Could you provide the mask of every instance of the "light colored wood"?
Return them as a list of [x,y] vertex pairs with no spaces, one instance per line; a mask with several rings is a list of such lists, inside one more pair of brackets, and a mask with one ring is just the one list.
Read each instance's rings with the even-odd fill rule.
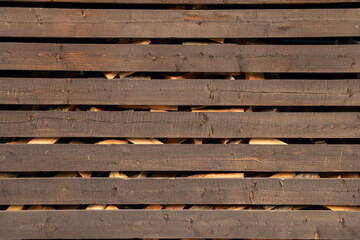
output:
[[105,207],[105,210],[118,210],[120,209],[116,206],[112,205],[109,205]]
[[207,210],[214,209],[214,206],[206,205],[194,205],[188,209],[197,210]]
[[223,206],[219,205],[221,206],[215,206],[215,208],[213,209],[218,210],[242,210],[246,208],[248,206],[235,206],[221,205]]
[[254,139],[254,138],[249,141],[249,144],[270,144],[268,145],[273,144],[286,145],[288,144],[280,140],[276,139]]
[[154,109],[150,109],[150,112],[169,112],[166,110],[162,110]]
[[115,172],[110,172],[109,177],[110,178],[127,178],[129,177],[125,174],[120,172],[114,171]]
[[161,205],[149,205],[145,207],[144,208],[144,209],[149,210],[159,210],[163,209],[163,206]]
[[164,208],[164,209],[169,210],[182,210],[184,209],[186,205],[166,205]]
[[335,211],[360,211],[360,207],[356,206],[324,206],[330,210]]
[[104,74],[106,78],[112,80],[110,79],[114,79],[117,75],[118,74],[120,73],[118,72],[105,72]]
[[265,73],[245,73],[245,78],[248,80],[263,80],[265,79],[264,74]]
[[150,139],[134,138],[128,138],[127,140],[132,143],[135,144],[164,144],[164,143],[156,139]]
[[48,111],[61,111],[65,112],[74,111],[76,107],[75,105],[72,105],[68,106],[64,106],[63,108],[63,106],[51,108],[48,109]]
[[142,109],[147,110],[145,109],[156,110],[174,111],[178,111],[178,106],[160,105],[130,105],[132,106],[126,105],[118,105],[118,108],[131,109]]
[[171,111],[178,111],[178,106],[167,106],[153,105],[149,105],[151,106],[147,106],[152,110],[156,110]]
[[220,140],[221,144],[226,144],[232,139],[222,139]]
[[129,76],[135,73],[136,72],[119,72],[121,73],[117,73],[119,74],[119,78],[121,79]]
[[87,206],[85,210],[104,210],[106,207],[106,205],[91,205]]
[[320,178],[319,174],[317,173],[299,173],[294,177],[297,178],[305,178],[309,179]]
[[119,43],[122,44],[138,44],[147,45],[151,43],[151,40],[147,39],[118,39]]
[[242,108],[234,108],[230,109],[193,109],[192,112],[244,112],[244,109]]
[[100,109],[102,108],[94,107],[92,107],[88,110],[94,112],[100,112],[105,110]]
[[146,178],[149,174],[149,172],[148,171],[144,171],[142,172],[136,173],[130,176],[132,178]]
[[201,138],[194,138],[192,139],[194,144],[202,144],[203,143],[203,139]]
[[225,39],[221,38],[212,38],[209,40],[211,40],[218,43],[223,44],[224,44]]
[[31,139],[28,143],[29,144],[54,144],[60,139],[58,138],[33,138],[35,139]]
[[92,172],[78,172],[81,177],[84,178],[90,178],[92,174]]
[[280,172],[275,174],[271,176],[269,177],[271,178],[294,178],[296,175],[296,173],[288,173],[284,172]]
[[97,144],[128,144],[128,141],[126,140],[108,139],[106,140],[101,141],[94,143]]
[[199,73],[187,73],[183,75],[172,75],[164,74],[164,78],[167,79],[174,80],[187,79],[191,79],[202,78],[203,76],[203,74]]
[[264,209],[267,210],[272,210],[277,206],[264,206]]
[[14,211],[23,210],[24,208],[24,206],[22,205],[13,205],[9,206],[6,210],[7,211]]
[[244,173],[212,173],[208,174],[198,174],[187,176],[190,178],[244,178]]
[[27,139],[22,139],[18,140],[9,142],[4,143],[6,144],[26,144],[30,141]]
[[245,112],[253,112],[252,106],[251,106],[247,108]]

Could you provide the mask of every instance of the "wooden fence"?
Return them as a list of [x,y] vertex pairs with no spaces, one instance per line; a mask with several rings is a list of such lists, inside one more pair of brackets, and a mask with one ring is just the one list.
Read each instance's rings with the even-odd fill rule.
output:
[[192,239],[360,239],[360,78],[360,45],[356,44],[360,36],[360,1],[355,0],[50,0],[0,1],[0,239],[167,239],[171,238]]

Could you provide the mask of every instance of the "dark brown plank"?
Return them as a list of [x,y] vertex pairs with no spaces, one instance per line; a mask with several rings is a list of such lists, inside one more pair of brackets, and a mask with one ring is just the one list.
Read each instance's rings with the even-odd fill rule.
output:
[[360,106],[360,92],[355,90],[360,88],[360,81],[356,80],[261,80],[254,81],[242,80],[233,81],[229,80],[178,80],[174,81],[158,80],[127,80],[111,81],[104,79],[45,79],[23,78],[0,78],[0,104],[55,104],[98,105],[187,105],[192,106],[196,105],[219,106],[249,105],[257,106]]
[[165,239],[180,238],[210,238],[229,239],[233,238],[300,239],[360,239],[360,230],[358,223],[360,216],[360,212],[326,211],[265,211],[259,210],[253,211],[245,210],[241,211],[231,210],[227,211],[215,210],[192,210],[180,211],[176,210],[170,211],[148,210],[93,211],[79,210],[57,211],[0,211],[0,228],[1,234],[0,239],[82,239],[155,238]]
[[76,144],[66,145],[62,144],[48,145],[8,145],[0,144],[0,172],[59,171],[230,171],[285,172],[360,172],[360,147],[356,145],[293,145],[282,146],[266,145],[190,145],[186,144],[180,145],[104,145]]
[[157,72],[286,72],[332,72],[360,72],[360,45],[237,45],[233,44],[197,45],[162,45],[158,44],[152,45],[126,44],[63,44],[41,43],[13,43],[1,42],[0,47],[0,70],[47,70],[76,71],[134,71]]
[[356,112],[332,113],[273,113],[265,112],[243,113],[220,113],[156,112],[68,112],[46,111],[0,111],[0,137],[129,137],[144,138],[148,137],[157,138],[181,138],[185,137],[202,138],[326,138],[358,138],[360,134],[360,113]]
[[0,37],[47,37],[70,38],[263,38],[286,37],[337,37],[359,36],[360,32],[359,21],[360,9],[318,9],[252,10],[204,10],[200,11],[186,10],[141,10],[81,9],[33,8],[6,8],[0,8]]
[[0,180],[0,187],[1,191],[0,200],[0,205],[65,204],[249,204],[272,205],[346,205],[353,206],[360,205],[360,179],[297,179],[253,178],[159,178],[136,179],[110,178],[9,178]]
[[103,3],[124,4],[315,4],[338,3],[350,3],[359,2],[359,0],[6,0],[12,2],[56,2],[79,3]]

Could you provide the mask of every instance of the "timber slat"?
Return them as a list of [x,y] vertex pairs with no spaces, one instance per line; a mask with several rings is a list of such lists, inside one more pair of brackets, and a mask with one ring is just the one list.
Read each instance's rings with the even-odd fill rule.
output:
[[321,145],[317,144],[313,145],[241,145],[220,145],[216,144],[192,145],[185,144],[181,145],[113,145],[83,144],[29,145],[23,144],[9,145],[0,144],[0,172],[59,171],[228,171],[289,172],[360,172],[360,147],[356,145]]
[[275,9],[239,10],[203,10],[199,11],[193,10],[133,10],[87,9],[27,8],[0,8],[0,37],[37,37],[78,38],[247,38],[312,37],[339,37],[360,36],[359,18],[360,9],[293,9],[279,10]]
[[0,104],[40,104],[113,105],[182,105],[195,106],[199,105],[214,106],[255,105],[264,106],[360,106],[360,81],[356,80],[262,80],[253,81],[243,80],[216,80],[196,79],[168,81],[164,80],[130,80],[120,79],[112,81],[104,79],[51,79],[23,78],[0,78]]
[[198,178],[151,178],[143,179],[109,178],[16,178],[14,179],[0,179],[0,187],[1,191],[0,200],[0,205],[63,204],[242,204],[279,205],[336,205],[355,206],[360,205],[360,179],[303,179],[249,178],[218,178],[214,179]]
[[164,45],[158,44],[150,45],[128,44],[64,44],[42,43],[15,43],[1,42],[0,47],[0,70],[8,70],[83,71],[105,71],[110,72],[115,71],[136,72],[140,71],[147,72],[316,72],[320,73],[351,72],[360,72],[360,45],[237,45],[233,44],[197,45]]
[[360,112],[346,112],[339,114],[335,112],[316,113],[312,112],[279,113],[267,112],[211,113],[169,112],[113,112],[109,111],[97,112],[69,112],[47,111],[0,111],[0,137],[115,137],[152,138],[270,138],[358,138],[360,134]]
[[[360,212],[344,211],[276,211],[218,210],[170,210],[166,211],[154,210],[92,210],[78,210],[56,211],[47,210],[33,211],[6,211],[0,212],[0,225],[1,239],[70,239],[79,238],[83,239],[154,238],[166,239],[177,238],[216,238],[223,239],[236,238],[299,239],[320,239],[360,239],[360,230],[358,223]],[[18,226],[23,226],[20,232]]]
[[353,3],[360,2],[359,0],[6,0],[12,2],[47,2],[54,3],[52,2],[81,3],[102,3],[123,4],[318,4],[341,3]]

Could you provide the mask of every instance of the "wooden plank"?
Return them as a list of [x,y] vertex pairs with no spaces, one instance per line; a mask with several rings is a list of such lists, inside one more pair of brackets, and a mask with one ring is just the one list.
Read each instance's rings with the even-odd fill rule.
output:
[[360,1],[358,0],[6,0],[9,2],[48,2],[55,3],[59,2],[76,3],[102,3],[123,4],[318,4],[341,3],[355,3]]
[[360,89],[360,81],[343,79],[339,80],[259,80],[255,81],[239,80],[234,81],[209,79],[168,81],[160,80],[125,80],[111,81],[103,79],[49,79],[27,78],[0,78],[0,104],[41,104],[112,105],[177,105],[196,106],[200,105],[213,106],[245,106],[250,105],[257,106],[360,106],[360,92],[355,89]]
[[341,37],[360,36],[360,30],[358,18],[360,14],[360,9],[290,9],[280,10],[276,9],[238,10],[149,10],[97,9],[67,9],[45,8],[5,8],[0,8],[0,37],[24,37],[87,38],[259,38],[302,37]]
[[[246,238],[269,239],[315,239],[316,235],[323,239],[358,239],[360,235],[360,229],[357,224],[360,217],[360,212],[315,211],[311,210],[299,211],[229,210],[117,210],[112,211],[100,210],[85,210],[49,211],[0,211],[0,223],[1,239],[95,239],[144,238],[148,239],[155,238],[165,239],[182,238],[232,239]],[[22,226],[21,231],[18,226]]]
[[52,71],[56,70],[63,71],[100,71],[104,72],[123,71],[135,72],[139,71],[148,72],[283,72],[316,72],[320,73],[351,72],[360,72],[360,45],[247,45],[225,44],[203,45],[166,45],[158,44],[150,45],[128,44],[64,44],[42,43],[15,43],[1,42],[0,47],[0,70],[39,70]]
[[94,112],[68,112],[46,111],[0,111],[0,137],[116,137],[139,138],[300,138],[358,138],[360,134],[360,114],[356,112],[346,112],[339,114],[334,112],[318,113],[299,112],[295,113],[281,112],[210,113],[172,112],[116,112],[112,111]]
[[128,178],[24,178],[0,179],[0,188],[3,192],[0,196],[0,205],[23,205],[42,204],[46,205],[61,204],[188,204],[232,204],[289,205],[338,205],[353,206],[360,205],[360,179],[332,179],[268,178],[242,178],[237,176],[233,178],[225,178],[219,175],[219,178],[150,178],[144,179]]
[[0,172],[59,171],[150,171],[239,171],[276,172],[360,172],[360,147],[356,145],[303,145],[293,144],[285,146],[253,145],[232,144],[228,145],[219,145],[215,144],[207,145],[139,145],[91,145],[87,144],[71,145],[58,144],[54,145],[0,145]]

